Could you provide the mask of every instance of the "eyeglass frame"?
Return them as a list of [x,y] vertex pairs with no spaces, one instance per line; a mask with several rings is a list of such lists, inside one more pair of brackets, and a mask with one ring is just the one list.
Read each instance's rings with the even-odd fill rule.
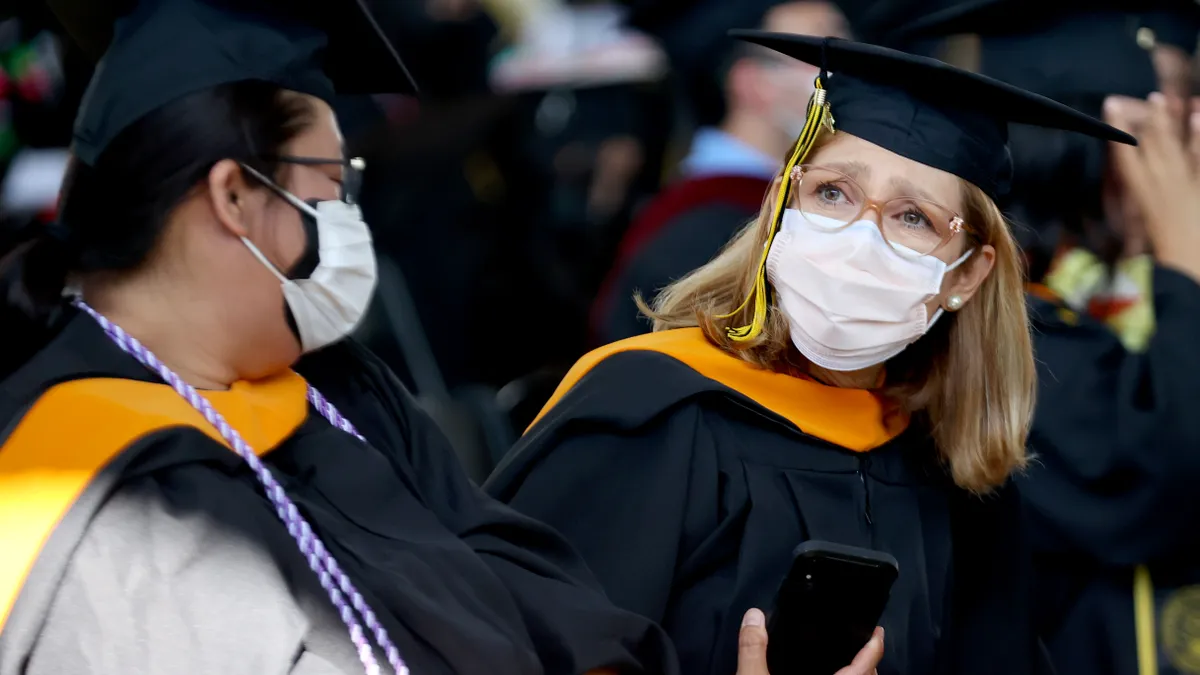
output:
[[349,204],[356,204],[362,185],[362,176],[366,168],[366,162],[362,157],[344,158],[331,158],[289,155],[269,155],[261,158],[267,161],[279,163],[313,167],[337,165],[343,167],[343,174],[341,182],[341,200]]
[[946,246],[958,233],[965,233],[969,238],[976,237],[975,233],[969,228],[964,218],[954,210],[930,199],[909,195],[903,195],[880,201],[875,200],[867,196],[867,192],[855,179],[838,170],[814,164],[806,164],[793,166],[790,176],[797,188],[802,184],[805,171],[812,169],[817,169],[835,174],[844,178],[859,189],[863,195],[864,203],[858,213],[841,227],[835,229],[840,230],[855,222],[869,210],[874,210],[879,219],[875,224],[886,241],[891,242],[883,231],[884,208],[888,203],[899,200],[913,200],[933,205],[953,215],[948,224],[951,231],[950,236],[928,252],[919,254],[921,256],[932,256]]

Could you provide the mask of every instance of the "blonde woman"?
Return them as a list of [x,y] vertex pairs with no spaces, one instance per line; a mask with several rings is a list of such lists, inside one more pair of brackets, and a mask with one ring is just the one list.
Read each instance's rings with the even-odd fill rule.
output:
[[798,544],[811,538],[887,551],[899,561],[900,572],[882,619],[887,648],[878,673],[1017,675],[1045,667],[1030,621],[1027,563],[1019,537],[1017,505],[1006,479],[1023,466],[1035,381],[1018,250],[995,201],[1007,185],[1011,164],[1006,148],[1007,122],[1039,124],[1132,144],[1131,137],[1048,99],[926,59],[847,41],[742,31],[739,37],[821,67],[804,128],[761,212],[713,261],[665,289],[646,310],[657,332],[593,351],[575,366],[538,419],[487,486],[494,495],[558,528],[579,549],[614,602],[660,622],[673,638],[685,673],[734,673],[737,627],[748,608],[768,608]]

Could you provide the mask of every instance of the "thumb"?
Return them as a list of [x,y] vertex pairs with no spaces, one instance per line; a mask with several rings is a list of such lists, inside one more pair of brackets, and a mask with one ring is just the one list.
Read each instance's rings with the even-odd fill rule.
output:
[[850,665],[838,671],[835,675],[876,675],[877,667],[883,656],[884,650],[884,632],[882,627],[876,627],[872,637],[854,659]]
[[744,616],[739,635],[738,664],[737,675],[769,675],[766,656],[768,636],[765,627],[765,617],[762,611],[755,609],[750,609]]

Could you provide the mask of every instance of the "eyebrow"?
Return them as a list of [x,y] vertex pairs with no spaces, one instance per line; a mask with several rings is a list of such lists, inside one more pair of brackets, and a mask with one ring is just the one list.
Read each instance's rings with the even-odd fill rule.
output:
[[839,171],[853,178],[858,178],[864,175],[870,174],[870,166],[864,162],[858,161],[850,161],[846,162],[832,162],[823,166]]
[[890,182],[891,187],[898,192],[901,196],[914,197],[936,203],[940,203],[927,192],[918,187],[910,181],[901,177],[893,177]]
[[[912,197],[939,204],[938,200],[934,198],[926,191],[920,188],[906,178],[896,176],[891,179],[890,187],[897,192],[897,196],[906,197]],[[859,181],[862,177],[871,173],[870,165],[860,161],[847,161],[845,162],[833,162],[823,165],[829,168],[834,169]]]

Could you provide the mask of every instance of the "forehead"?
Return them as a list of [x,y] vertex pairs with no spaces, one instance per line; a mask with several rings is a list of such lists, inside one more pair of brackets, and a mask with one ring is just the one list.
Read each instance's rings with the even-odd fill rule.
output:
[[837,132],[834,138],[809,157],[805,163],[836,168],[853,168],[852,177],[876,198],[900,196],[892,193],[895,186],[912,185],[916,194],[903,196],[923,196],[957,212],[961,212],[962,204],[960,180],[952,174],[914,161],[874,144],[843,132]]
[[784,3],[773,8],[768,13],[764,22],[764,28],[769,31],[795,34],[849,38],[849,27],[843,14],[833,3],[822,0],[802,0],[798,2]]
[[338,158],[343,156],[344,140],[333,109],[324,101],[315,97],[303,95],[312,110],[312,123],[292,141],[289,154],[300,156]]

